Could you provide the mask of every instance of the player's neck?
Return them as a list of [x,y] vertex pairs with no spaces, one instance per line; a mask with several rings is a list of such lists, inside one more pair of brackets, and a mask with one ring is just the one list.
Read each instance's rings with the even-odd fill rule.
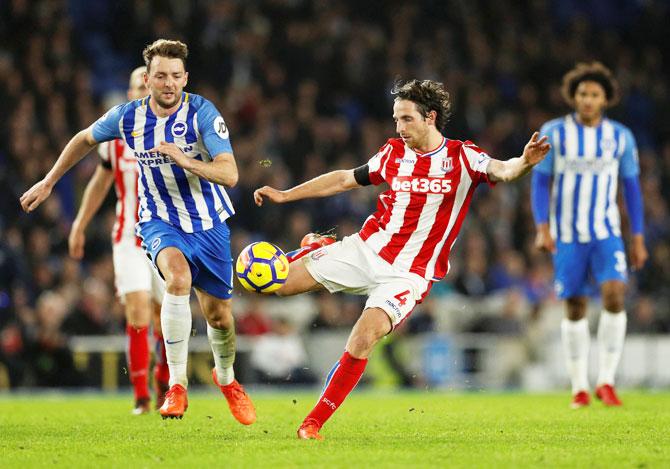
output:
[[578,123],[585,126],[590,127],[595,127],[599,126],[603,118],[603,114],[601,113],[591,118],[584,116],[580,115],[579,113],[575,113],[575,118]]
[[440,132],[436,130],[430,131],[425,141],[420,144],[416,147],[411,149],[418,153],[427,153],[436,150],[442,143],[444,137]]
[[177,112],[182,102],[182,97],[181,95],[176,104],[169,108],[165,108],[161,106],[157,103],[155,99],[149,99],[149,105],[152,111],[157,117],[162,118],[167,117]]

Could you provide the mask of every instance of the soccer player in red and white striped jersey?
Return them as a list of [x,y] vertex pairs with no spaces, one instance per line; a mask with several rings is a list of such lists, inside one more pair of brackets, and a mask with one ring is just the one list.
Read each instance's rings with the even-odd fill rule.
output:
[[[117,294],[124,305],[127,323],[126,330],[128,341],[127,357],[130,380],[134,389],[135,405],[133,413],[138,414],[147,413],[150,409],[149,403],[148,372],[150,359],[148,328],[153,312],[156,349],[156,363],[154,370],[158,408],[168,388],[169,375],[160,326],[160,304],[164,291],[161,279],[153,270],[150,263],[140,245],[140,240],[135,234],[135,227],[138,217],[138,201],[137,188],[138,172],[135,156],[121,138],[99,144],[100,164],[86,188],[80,209],[73,224],[69,238],[69,249],[72,257],[80,259],[84,256],[85,230],[91,220],[100,207],[110,188],[114,185],[117,198],[116,211],[116,221],[112,231],[113,257]],[[128,96],[130,100],[141,99],[148,94],[143,77],[147,67],[140,67],[132,72],[129,83]]]
[[449,269],[448,257],[465,217],[474,191],[478,184],[512,181],[526,174],[545,157],[550,148],[546,138],[538,138],[537,132],[532,135],[521,156],[504,161],[494,159],[472,143],[448,139],[442,134],[451,108],[449,95],[440,82],[412,80],[396,84],[392,92],[395,97],[393,115],[400,138],[391,139],[363,166],[350,170],[336,170],[284,191],[267,186],[254,191],[255,203],[260,206],[265,198],[278,204],[314,197],[324,197],[370,184],[387,184],[388,189],[379,196],[376,212],[368,218],[359,232],[340,241],[318,249],[301,258],[303,262],[293,262],[286,283],[277,293],[282,296],[323,289],[368,295],[365,308],[350,335],[343,355],[330,372],[319,400],[298,430],[298,437],[304,439],[321,439],[320,428],[340,405],[362,376],[369,354],[377,341],[394,329],[428,293],[432,284],[445,276]]

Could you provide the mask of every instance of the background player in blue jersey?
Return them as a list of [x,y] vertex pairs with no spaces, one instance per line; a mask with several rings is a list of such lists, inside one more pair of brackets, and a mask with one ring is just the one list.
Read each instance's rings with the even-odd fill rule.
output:
[[224,394],[236,419],[245,425],[253,423],[256,417],[253,404],[234,377],[235,335],[231,306],[232,286],[232,262],[229,231],[225,221],[234,211],[223,186],[231,187],[237,183],[238,174],[226,124],[212,103],[199,96],[183,92],[189,78],[184,65],[189,50],[182,42],[161,39],[146,47],[143,54],[147,69],[144,79],[150,93],[148,97],[114,107],[90,127],[80,132],[69,142],[48,174],[21,197],[22,208],[30,213],[48,197],[54,185],[63,174],[100,142],[122,137],[133,152],[138,164],[139,221],[136,228],[145,250],[166,281],[166,290],[161,311],[161,320],[170,375],[170,388],[160,412],[163,417],[182,417],[188,405],[186,390],[188,345],[192,321],[189,303],[190,289],[194,287],[208,324],[208,336],[214,357],[213,378]]
[[589,404],[588,363],[590,336],[586,315],[588,296],[594,281],[599,284],[603,307],[598,326],[599,367],[596,394],[607,406],[622,405],[614,389],[614,378],[623,347],[627,321],[624,307],[627,267],[617,199],[618,178],[623,180],[625,198],[632,234],[629,252],[631,268],[640,269],[648,257],[643,234],[643,210],[639,178],[639,167],[635,139],[627,127],[606,117],[604,111],[618,101],[618,86],[609,69],[598,62],[579,64],[563,77],[562,95],[575,112],[546,123],[541,130],[541,135],[548,137],[552,147],[545,160],[535,167],[532,182],[533,212],[537,229],[536,246],[552,253],[554,258],[556,294],[566,301],[566,316],[560,326],[573,393],[572,407],[579,408]]

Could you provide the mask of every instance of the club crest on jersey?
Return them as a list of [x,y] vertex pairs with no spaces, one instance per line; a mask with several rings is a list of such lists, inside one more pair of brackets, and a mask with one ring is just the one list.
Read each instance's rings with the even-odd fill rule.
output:
[[176,121],[172,126],[171,131],[173,136],[178,138],[183,137],[186,133],[188,129],[186,122],[182,121]]
[[605,138],[601,140],[600,146],[602,151],[605,152],[612,152],[616,149],[617,145],[616,141],[614,139],[610,138]]
[[447,173],[451,172],[454,168],[453,163],[453,159],[450,157],[444,157],[442,161],[441,169],[446,173]]

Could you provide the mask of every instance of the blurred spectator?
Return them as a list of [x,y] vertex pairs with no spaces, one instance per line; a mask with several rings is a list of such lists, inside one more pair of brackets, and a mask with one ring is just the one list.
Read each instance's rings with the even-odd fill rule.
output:
[[311,384],[316,381],[314,376],[307,368],[307,355],[301,339],[291,322],[285,318],[275,318],[272,332],[258,337],[253,344],[250,361],[259,378],[260,382],[264,384]]

